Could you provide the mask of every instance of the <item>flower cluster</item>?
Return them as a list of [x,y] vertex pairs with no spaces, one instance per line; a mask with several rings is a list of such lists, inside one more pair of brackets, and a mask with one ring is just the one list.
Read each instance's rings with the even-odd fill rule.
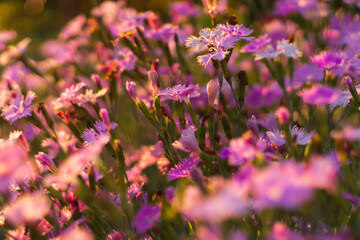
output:
[[[19,39],[15,30],[0,30],[0,107],[2,120],[0,126],[0,239],[80,239],[84,240],[153,239],[358,239],[360,235],[359,225],[360,189],[360,128],[359,124],[360,98],[360,40],[359,1],[276,0],[272,1],[228,1],[224,0],[182,1],[171,2],[171,17],[151,11],[141,12],[128,7],[124,0],[103,1],[86,15],[80,13],[64,27],[55,39],[47,39],[37,50],[29,38]],[[33,60],[31,52],[39,53]]]

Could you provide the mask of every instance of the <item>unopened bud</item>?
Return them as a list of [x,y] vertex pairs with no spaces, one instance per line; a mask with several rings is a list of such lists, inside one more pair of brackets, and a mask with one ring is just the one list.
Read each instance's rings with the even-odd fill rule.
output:
[[237,23],[237,19],[235,15],[231,15],[231,17],[230,15],[228,21],[229,25],[236,25]]
[[216,81],[212,80],[208,82],[207,87],[207,91],[209,103],[210,106],[213,106],[219,89],[219,83]]
[[126,88],[128,92],[131,97],[131,98],[135,100],[137,98],[136,91],[136,83],[132,81],[127,81],[126,84]]
[[240,83],[241,84],[247,86],[248,84],[248,77],[245,71],[241,70],[242,71],[239,71],[238,75],[237,73],[238,80]]
[[111,124],[111,122],[108,111],[106,110],[108,109],[102,108],[101,108],[99,112],[100,117],[104,123],[108,131],[110,131],[112,129]]
[[155,94],[157,91],[157,84],[158,74],[155,70],[151,70],[149,71],[148,72],[148,78],[151,84],[152,88]]
[[39,161],[41,165],[49,169],[53,169],[55,166],[55,165],[52,159],[50,159],[50,157],[46,154],[42,152],[39,152],[36,156],[35,154],[35,158]]
[[203,174],[201,169],[195,166],[195,167],[192,168],[190,172],[190,177],[195,181],[202,182],[203,180]]
[[348,88],[350,88],[354,87],[352,79],[348,76],[347,75],[344,79],[344,81]]
[[290,118],[290,114],[287,108],[283,106],[281,106],[276,110],[275,114],[277,118],[278,118],[280,123],[283,124],[287,122],[288,122],[289,118]]

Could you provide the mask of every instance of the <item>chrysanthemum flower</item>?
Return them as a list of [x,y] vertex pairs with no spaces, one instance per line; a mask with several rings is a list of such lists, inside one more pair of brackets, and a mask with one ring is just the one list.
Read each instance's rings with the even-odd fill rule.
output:
[[9,105],[7,105],[3,108],[2,113],[1,115],[12,124],[12,123],[18,119],[25,118],[23,117],[31,116],[33,107],[31,104],[34,99],[35,99],[36,95],[33,91],[28,91],[26,98],[24,100],[24,96],[21,94],[17,94],[16,97],[11,100]]

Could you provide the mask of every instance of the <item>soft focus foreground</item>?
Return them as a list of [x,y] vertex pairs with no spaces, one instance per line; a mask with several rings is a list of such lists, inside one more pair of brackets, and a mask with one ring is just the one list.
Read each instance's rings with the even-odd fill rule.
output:
[[58,240],[133,239],[352,239],[360,239],[360,191],[359,184],[360,144],[360,87],[357,80],[360,76],[360,1],[285,0],[265,1],[188,0],[173,2],[161,16],[150,10],[138,13],[123,1],[94,1],[89,14],[80,14],[64,26],[56,38],[43,41],[35,51],[30,38],[21,36],[14,30],[0,30],[0,105],[1,109],[0,172],[0,239],[54,239]]

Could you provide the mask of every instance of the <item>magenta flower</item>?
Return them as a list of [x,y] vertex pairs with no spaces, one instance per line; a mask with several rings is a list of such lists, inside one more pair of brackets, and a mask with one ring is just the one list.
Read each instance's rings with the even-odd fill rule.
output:
[[172,145],[175,149],[178,149],[187,152],[199,152],[200,150],[198,143],[193,130],[192,127],[187,127],[189,128],[185,129],[182,131],[180,139],[175,141]]
[[179,178],[185,178],[189,176],[192,169],[198,164],[200,160],[197,158],[189,158],[182,161],[169,171],[168,176],[169,177],[167,177],[169,181]]
[[338,89],[332,88],[327,86],[319,85],[315,85],[311,87],[312,88],[302,90],[299,94],[299,95],[305,103],[306,103],[314,105],[322,106],[330,104],[338,100],[339,96],[341,95],[341,91]]
[[[88,128],[84,130],[84,132],[82,136],[85,140],[84,144],[87,145],[97,142],[101,135],[102,136],[107,137],[109,142],[110,138],[110,134],[104,122],[99,120],[94,125],[95,129],[91,128]],[[111,129],[115,129],[117,126],[117,124],[113,122],[112,121],[110,125]]]
[[4,107],[1,115],[12,124],[15,121],[24,117],[31,116],[33,106],[31,106],[32,101],[35,99],[36,95],[33,91],[28,91],[26,98],[24,100],[24,96],[21,94],[16,94],[16,97],[11,100],[9,105],[5,106]]
[[241,39],[243,39],[249,41],[253,40],[254,37],[245,37],[249,35],[253,32],[253,30],[246,28],[241,24],[242,25],[231,25],[227,23],[225,24],[227,25],[222,24],[218,24],[215,28],[223,31],[225,36],[233,38],[238,41]]
[[135,228],[138,233],[144,233],[148,230],[155,226],[155,224],[159,221],[161,213],[161,208],[157,206],[145,206],[141,207],[136,216],[133,220],[131,225]]
[[322,69],[323,70],[330,70],[335,68],[340,67],[343,62],[344,59],[339,55],[335,53],[324,51],[315,56],[310,57],[314,64],[316,64],[318,68]]
[[185,85],[177,85],[171,88],[163,89],[165,90],[161,90],[156,94],[161,97],[162,97],[162,100],[166,100],[171,99],[175,101],[180,101],[180,102],[191,99],[189,98],[197,97],[199,94],[199,89],[198,85],[195,85],[191,84],[187,86]]

